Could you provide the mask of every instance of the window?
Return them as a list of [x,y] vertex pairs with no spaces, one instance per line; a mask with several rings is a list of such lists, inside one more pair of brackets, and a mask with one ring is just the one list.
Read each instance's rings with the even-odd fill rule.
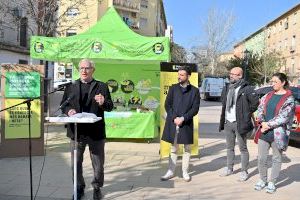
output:
[[288,29],[288,19],[287,17],[284,23],[284,28],[287,29]]
[[272,29],[272,33],[275,34],[276,32],[276,25],[274,25]]
[[0,39],[4,39],[4,34],[3,23],[0,19]]
[[288,45],[288,40],[287,37],[284,41],[284,46],[287,51]]
[[28,61],[26,60],[19,59],[19,64],[28,64]]
[[295,12],[294,15],[293,20],[293,24],[296,24],[297,20],[297,12]]
[[296,37],[294,34],[291,41],[290,52],[293,53],[294,53],[296,48]]
[[296,35],[293,35],[292,37],[291,46],[295,47],[296,43]]
[[79,15],[79,9],[77,8],[68,8],[68,9],[66,13],[68,17],[74,17],[78,15]]
[[27,47],[27,29],[28,21],[26,17],[22,17],[24,18],[21,18],[20,23],[20,46]]
[[141,7],[147,9],[148,7],[148,0],[141,0]]
[[282,31],[282,21],[280,21],[279,26],[279,31]]
[[129,17],[124,16],[122,17],[124,22],[129,26],[130,26],[130,21]]
[[294,74],[295,72],[295,61],[293,57],[291,60],[291,73]]
[[66,36],[69,37],[67,36],[72,36],[77,34],[76,29],[69,29],[66,31]]
[[140,18],[140,27],[142,28],[147,27],[147,18]]
[[4,39],[4,30],[0,28],[0,39]]
[[280,40],[278,44],[278,48],[281,52],[281,46],[282,48],[281,43],[281,42]]
[[133,12],[132,11],[131,15],[134,19],[135,18],[137,17],[137,13]]

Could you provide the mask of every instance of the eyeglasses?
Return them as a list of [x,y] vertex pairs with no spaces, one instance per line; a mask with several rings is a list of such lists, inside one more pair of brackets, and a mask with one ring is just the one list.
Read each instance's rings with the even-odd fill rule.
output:
[[92,70],[92,67],[82,67],[78,69],[81,71],[88,71]]
[[240,74],[230,73],[229,74],[229,75],[236,76],[240,76]]

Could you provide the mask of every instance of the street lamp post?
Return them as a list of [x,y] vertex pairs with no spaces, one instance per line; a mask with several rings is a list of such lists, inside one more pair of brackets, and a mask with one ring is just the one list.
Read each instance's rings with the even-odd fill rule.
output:
[[250,52],[246,49],[245,50],[243,53],[243,57],[242,66],[244,74],[243,75],[244,80],[246,80],[247,82],[248,76],[248,72],[249,60],[249,56]]

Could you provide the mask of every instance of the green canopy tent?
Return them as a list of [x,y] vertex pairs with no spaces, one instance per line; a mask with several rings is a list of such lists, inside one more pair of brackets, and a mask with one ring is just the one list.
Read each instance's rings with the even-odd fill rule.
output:
[[139,35],[130,29],[123,21],[113,7],[110,7],[106,13],[99,22],[84,33],[68,37],[53,38],[49,37],[33,36],[31,38],[31,43],[30,54],[32,58],[46,60],[70,62],[77,61],[82,58],[89,58],[95,61],[107,62],[126,61],[131,63],[139,61],[143,63],[148,62],[153,63],[163,61],[168,61],[170,56],[170,47],[169,38],[165,37],[147,37]]
[[[130,29],[123,21],[112,6],[108,10],[98,23],[82,34],[66,37],[55,38],[36,36],[31,37],[31,46],[30,51],[31,57],[35,59],[48,60],[62,62],[70,62],[77,64],[81,58],[88,58],[94,61],[96,65],[95,78],[107,82],[110,87],[112,97],[118,111],[127,110],[136,106],[142,106],[150,109],[154,111],[156,115],[156,125],[159,125],[160,84],[160,62],[170,60],[170,42],[168,37],[147,37],[139,35]],[[73,72],[73,79],[79,76],[76,68]],[[135,126],[133,119],[132,127],[124,127],[124,129],[129,130]],[[112,137],[123,137],[118,134]],[[143,136],[143,137],[150,138],[151,136]],[[115,129],[122,129],[120,126]],[[142,137],[136,135],[135,138]],[[129,120],[120,120],[124,122]],[[110,125],[114,127],[115,123]]]

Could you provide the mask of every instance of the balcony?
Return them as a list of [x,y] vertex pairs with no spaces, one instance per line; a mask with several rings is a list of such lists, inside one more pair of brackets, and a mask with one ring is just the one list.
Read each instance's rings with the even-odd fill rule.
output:
[[296,47],[297,46],[293,45],[291,46],[290,47],[290,53],[294,53],[296,51]]
[[132,3],[130,1],[124,0],[113,0],[113,4],[116,9],[132,12],[137,13],[141,12],[140,11],[140,4]]
[[139,22],[135,20],[130,19],[125,17],[123,17],[123,20],[128,26],[129,27],[132,29],[134,29],[138,30],[139,28]]

